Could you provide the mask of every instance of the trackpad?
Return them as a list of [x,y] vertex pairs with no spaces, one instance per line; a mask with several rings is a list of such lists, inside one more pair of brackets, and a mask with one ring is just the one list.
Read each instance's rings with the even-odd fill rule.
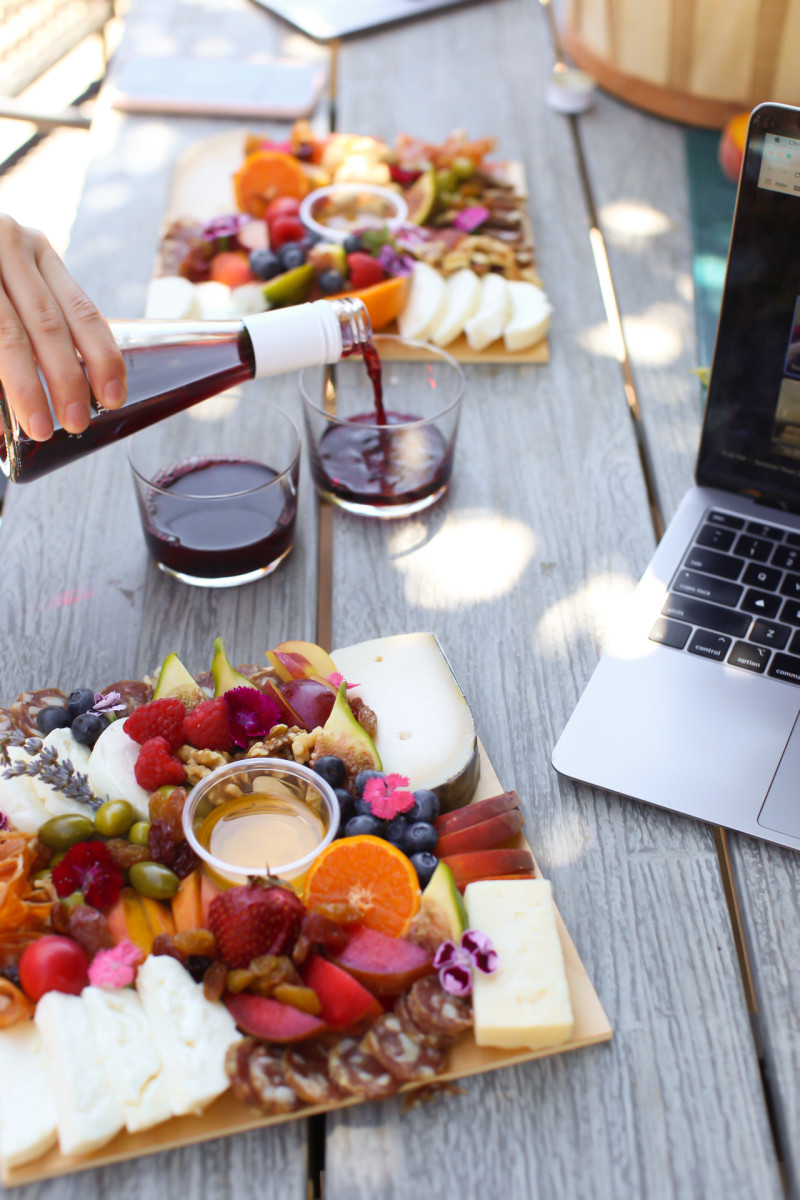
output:
[[800,715],[796,720],[758,818],[758,823],[765,828],[800,839]]

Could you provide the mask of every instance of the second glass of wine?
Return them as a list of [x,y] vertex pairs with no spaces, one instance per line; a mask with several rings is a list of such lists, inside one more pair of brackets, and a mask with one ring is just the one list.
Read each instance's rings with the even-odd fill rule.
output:
[[[230,587],[252,582],[274,571],[292,550],[296,518],[301,438],[292,420],[280,408],[259,399],[243,401],[234,393],[224,393],[132,436],[128,452],[147,548],[160,569],[182,582],[205,587]],[[258,409],[257,425],[237,420],[239,404]]]

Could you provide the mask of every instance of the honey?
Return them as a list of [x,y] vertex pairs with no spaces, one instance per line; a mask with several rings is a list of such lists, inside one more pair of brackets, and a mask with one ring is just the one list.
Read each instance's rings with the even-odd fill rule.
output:
[[219,861],[235,867],[261,872],[266,870],[275,871],[283,865],[302,859],[317,848],[328,831],[316,808],[305,801],[282,790],[282,794],[270,791],[255,791],[228,801],[211,810],[197,830],[198,841]]

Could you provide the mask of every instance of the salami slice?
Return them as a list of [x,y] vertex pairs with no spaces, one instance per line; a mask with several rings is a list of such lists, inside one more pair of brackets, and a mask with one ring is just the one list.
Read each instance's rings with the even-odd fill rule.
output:
[[66,695],[57,688],[49,688],[31,692],[24,692],[20,694],[11,706],[11,714],[14,725],[28,737],[41,736],[36,723],[36,716],[43,708],[51,706],[66,707]]
[[412,1019],[408,1010],[407,994],[400,996],[395,1004],[393,1011],[406,1035],[421,1045],[434,1048],[446,1045],[451,1039],[445,1035],[435,1032],[431,1033],[422,1031]]
[[293,1111],[298,1105],[298,1098],[285,1080],[283,1062],[283,1053],[277,1049],[257,1042],[249,1055],[249,1078],[250,1086],[256,1098],[256,1105],[261,1113],[268,1116],[284,1114]]
[[212,672],[209,669],[194,677],[197,685],[209,694],[213,694],[215,687]]
[[471,1028],[473,1021],[471,998],[452,995],[442,988],[436,976],[429,976],[415,982],[406,997],[407,1011],[412,1021],[425,1033],[455,1036]]
[[7,708],[0,708],[0,734],[7,733],[13,731],[16,727],[11,710]]
[[342,1038],[331,1050],[329,1056],[329,1070],[332,1079],[344,1092],[367,1099],[380,1099],[391,1095],[397,1090],[398,1080],[373,1055],[364,1050],[356,1040],[351,1038]]
[[259,1107],[259,1102],[250,1080],[250,1055],[258,1045],[254,1038],[246,1038],[232,1044],[227,1050],[225,1058],[225,1070],[235,1096],[243,1103],[250,1107]]
[[386,1013],[376,1021],[362,1040],[361,1048],[374,1056],[400,1083],[433,1078],[444,1064],[446,1053],[442,1047],[425,1046],[409,1037],[405,1032],[398,1018],[392,1013]]
[[117,692],[120,697],[119,703],[125,703],[125,712],[120,711],[116,714],[118,718],[123,718],[129,715],[139,706],[150,702],[153,695],[153,689],[142,680],[121,680],[102,689],[102,695],[106,696],[111,692]]
[[343,1093],[330,1076],[328,1051],[322,1044],[312,1041],[289,1047],[286,1053],[283,1066],[285,1080],[300,1099],[310,1105],[319,1105],[334,1102],[342,1098]]

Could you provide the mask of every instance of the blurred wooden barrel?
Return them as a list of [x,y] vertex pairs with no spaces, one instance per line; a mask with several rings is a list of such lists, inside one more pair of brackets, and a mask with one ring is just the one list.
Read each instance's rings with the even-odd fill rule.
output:
[[600,86],[627,102],[673,120],[719,129],[729,117],[767,100],[800,105],[800,0],[568,0],[564,43],[571,59],[595,78]]

